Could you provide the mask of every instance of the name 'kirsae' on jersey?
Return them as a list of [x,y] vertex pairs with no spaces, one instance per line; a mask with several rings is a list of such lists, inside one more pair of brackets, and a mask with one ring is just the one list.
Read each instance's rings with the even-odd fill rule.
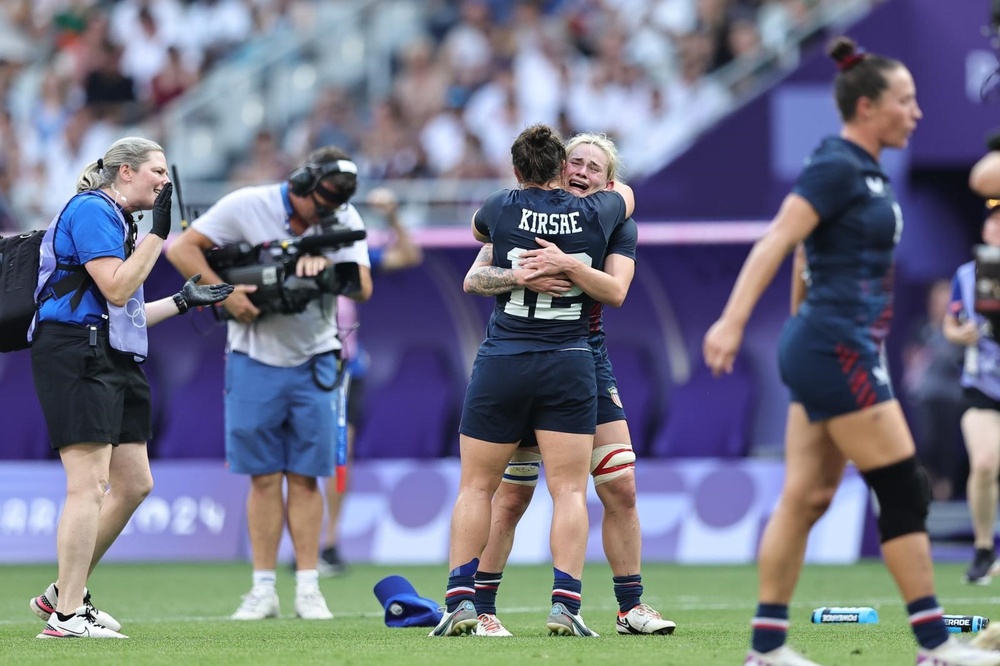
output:
[[518,229],[538,234],[569,234],[582,233],[583,231],[578,222],[580,212],[576,211],[568,213],[546,213],[533,211],[529,209],[523,209]]

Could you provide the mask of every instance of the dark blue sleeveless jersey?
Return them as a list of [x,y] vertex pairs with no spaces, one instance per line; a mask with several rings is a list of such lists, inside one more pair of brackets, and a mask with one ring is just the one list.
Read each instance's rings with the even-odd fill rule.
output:
[[879,346],[888,334],[893,308],[892,294],[893,286],[894,250],[902,233],[902,214],[887,176],[873,157],[859,146],[839,137],[827,137],[809,159],[793,190],[808,201],[820,216],[820,223],[805,241],[809,277],[807,298],[799,312],[802,317],[816,324],[820,330],[863,346]]
[[[577,197],[563,190],[525,189],[499,191],[489,196],[473,218],[478,231],[490,237],[493,247],[493,265],[516,269],[519,256],[526,250],[540,248],[534,238],[542,238],[556,244],[562,251],[597,269],[602,269],[610,240],[625,223],[625,205],[621,195],[611,192],[599,192],[587,197]],[[478,353],[485,355],[507,355],[574,348],[587,349],[590,315],[594,301],[578,288],[571,289],[565,296],[556,298],[519,288],[496,297],[496,304],[488,324],[486,337]]]

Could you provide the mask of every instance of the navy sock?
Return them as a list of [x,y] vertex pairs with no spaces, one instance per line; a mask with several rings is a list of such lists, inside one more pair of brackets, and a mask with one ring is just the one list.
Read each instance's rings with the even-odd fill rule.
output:
[[640,574],[628,576],[613,576],[614,593],[618,602],[621,613],[626,613],[641,603],[641,596],[643,592],[642,579]]
[[932,649],[947,641],[948,635],[947,629],[943,619],[943,611],[937,602],[936,597],[932,595],[915,600],[906,606],[912,629],[919,644],[926,649]]
[[752,649],[760,653],[769,652],[782,646],[786,641],[789,624],[789,613],[788,606],[783,604],[771,604],[759,603],[755,616],[752,621]]
[[562,603],[571,614],[578,615],[580,612],[582,596],[582,581],[574,578],[568,574],[553,567],[554,577],[554,581],[552,591],[552,603]]
[[481,571],[477,571],[475,575],[475,602],[477,614],[496,614],[496,599],[503,573],[490,573]]
[[450,571],[445,598],[447,612],[453,612],[464,600],[474,601],[475,595],[474,577],[478,567],[478,557]]

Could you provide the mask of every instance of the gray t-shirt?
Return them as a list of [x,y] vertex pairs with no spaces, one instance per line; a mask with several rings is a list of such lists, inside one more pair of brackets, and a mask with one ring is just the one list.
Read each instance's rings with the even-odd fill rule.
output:
[[[264,364],[280,367],[293,367],[303,364],[314,355],[340,349],[342,345],[337,337],[336,297],[327,295],[311,302],[303,313],[291,315],[269,314],[251,324],[229,321],[227,350],[242,352]],[[225,196],[194,222],[192,227],[220,246],[243,242],[255,245],[263,242],[287,238],[292,235],[287,226],[287,216],[280,184],[242,188]],[[370,267],[367,243],[363,239],[347,247],[324,254],[334,263],[351,262]],[[337,210],[339,222],[351,229],[364,229],[363,221],[355,208],[348,203]],[[316,225],[302,235],[314,235],[322,232]]]

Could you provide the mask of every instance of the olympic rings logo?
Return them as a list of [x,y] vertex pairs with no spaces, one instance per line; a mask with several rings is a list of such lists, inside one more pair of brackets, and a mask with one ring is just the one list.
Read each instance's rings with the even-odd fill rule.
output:
[[146,328],[146,316],[144,306],[137,298],[131,298],[126,304],[124,308],[125,313],[130,319],[135,327],[140,328]]

